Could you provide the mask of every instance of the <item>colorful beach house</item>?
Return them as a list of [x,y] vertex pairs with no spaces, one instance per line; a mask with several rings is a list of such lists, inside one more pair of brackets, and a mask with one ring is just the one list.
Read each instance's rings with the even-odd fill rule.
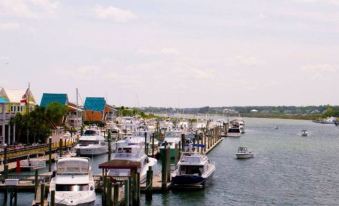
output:
[[64,93],[43,93],[43,94],[40,105],[42,107],[48,107],[49,104],[54,103],[58,103],[67,106],[68,110],[68,112],[63,121],[67,127],[78,129],[82,127],[83,122],[82,118],[83,114],[83,111],[80,107],[73,103],[69,102],[68,95]]
[[13,116],[14,118],[17,113],[23,114],[34,110],[36,103],[34,96],[29,88],[25,90],[10,89],[0,88],[0,143],[1,145],[5,144],[10,145],[14,144],[16,141],[16,136],[15,125],[10,125],[10,121]]
[[84,121],[91,122],[101,122],[106,123],[104,122],[112,121],[116,114],[116,109],[112,106],[107,104],[105,98],[103,97],[87,97],[85,101],[84,108],[85,111],[84,116]]

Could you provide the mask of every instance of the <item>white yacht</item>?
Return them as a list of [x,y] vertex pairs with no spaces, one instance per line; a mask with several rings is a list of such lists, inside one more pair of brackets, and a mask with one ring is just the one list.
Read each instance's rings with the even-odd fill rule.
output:
[[204,188],[206,181],[212,177],[216,169],[215,164],[208,160],[208,156],[197,153],[191,152],[183,153],[177,165],[176,170],[172,174],[172,186],[179,188]]
[[240,137],[241,135],[241,131],[239,127],[233,127],[229,128],[227,133],[227,137]]
[[77,154],[81,156],[91,156],[104,154],[108,152],[108,147],[104,137],[101,134],[99,130],[95,129],[87,129],[84,133],[79,139],[79,143],[75,146],[76,152]]
[[[155,158],[151,158],[146,155],[144,151],[144,147],[140,146],[139,142],[129,141],[127,138],[126,140],[122,140],[117,142],[116,145],[116,150],[113,155],[112,160],[124,160],[135,161],[140,162],[140,183],[144,183],[146,180],[146,176],[149,166],[153,167],[157,164],[157,160]],[[108,173],[110,177],[111,176],[122,176],[124,177],[129,175],[131,170],[127,169],[110,169]]]
[[244,159],[253,158],[254,156],[255,155],[251,152],[247,150],[249,149],[246,147],[242,147],[244,146],[238,148],[238,152],[236,154],[236,158],[239,159]]
[[96,198],[95,189],[95,184],[88,158],[74,157],[69,158],[63,158],[58,160],[56,166],[56,170],[53,174],[50,184],[50,191],[55,191],[55,206],[94,206]]

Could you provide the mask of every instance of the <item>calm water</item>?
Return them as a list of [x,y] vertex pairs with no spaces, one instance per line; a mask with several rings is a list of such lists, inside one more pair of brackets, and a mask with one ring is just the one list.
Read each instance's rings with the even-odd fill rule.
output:
[[[172,205],[179,204],[183,206],[216,205],[339,205],[339,158],[339,128],[332,125],[322,125],[313,123],[309,121],[285,120],[259,119],[246,119],[246,134],[239,138],[227,138],[209,154],[209,158],[216,163],[217,169],[212,182],[204,190],[191,192],[170,192],[166,194],[154,194],[152,203],[146,203],[142,194],[141,205]],[[246,145],[255,152],[255,158],[246,160],[236,160],[234,155],[239,145]],[[19,205],[29,205],[33,197],[28,193],[20,195]],[[107,160],[105,156],[94,158],[93,167],[98,174],[97,163]],[[309,137],[301,137],[300,132],[303,128],[311,132]],[[278,131],[274,128],[279,125]]]

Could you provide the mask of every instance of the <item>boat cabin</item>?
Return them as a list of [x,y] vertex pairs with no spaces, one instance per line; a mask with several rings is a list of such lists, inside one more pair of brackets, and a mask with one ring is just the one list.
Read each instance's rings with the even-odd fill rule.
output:
[[71,174],[82,174],[80,175],[88,174],[90,169],[89,163],[88,159],[82,158],[68,158],[66,159],[62,159],[58,160],[57,165],[57,171],[56,171],[58,175]]

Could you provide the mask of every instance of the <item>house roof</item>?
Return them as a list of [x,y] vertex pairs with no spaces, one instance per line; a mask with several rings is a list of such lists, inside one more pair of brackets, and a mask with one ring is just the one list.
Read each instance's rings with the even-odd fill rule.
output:
[[59,103],[63,105],[69,104],[68,103],[68,98],[67,94],[63,94],[47,93],[43,93],[43,94],[40,105],[41,107],[45,107],[49,105],[51,103]]
[[4,97],[0,97],[0,103],[8,103],[8,100],[5,98]]
[[35,104],[35,100],[32,93],[31,93],[30,89],[25,90],[17,89],[6,89],[2,88],[0,91],[0,97],[7,99],[8,102],[13,103],[19,103],[22,101],[20,100],[26,99],[26,95],[29,95],[30,103],[31,103]]
[[85,101],[85,102],[84,106],[85,110],[98,111],[104,111],[106,104],[106,102],[105,98],[101,97],[87,97]]

